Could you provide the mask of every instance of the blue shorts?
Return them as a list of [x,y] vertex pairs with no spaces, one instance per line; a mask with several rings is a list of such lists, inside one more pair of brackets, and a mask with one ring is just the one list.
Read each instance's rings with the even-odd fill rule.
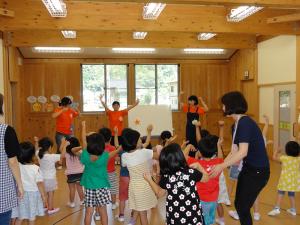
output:
[[240,172],[239,169],[239,165],[233,165],[230,167],[230,171],[229,175],[230,179],[235,180],[237,180]]
[[202,208],[203,212],[204,219],[205,221],[205,225],[211,225],[215,224],[215,218],[216,214],[217,202],[208,202],[200,201],[201,203]]
[[[292,192],[288,191],[288,196],[291,197],[295,197],[295,192]],[[278,194],[283,195],[285,195],[285,191],[278,190]]]

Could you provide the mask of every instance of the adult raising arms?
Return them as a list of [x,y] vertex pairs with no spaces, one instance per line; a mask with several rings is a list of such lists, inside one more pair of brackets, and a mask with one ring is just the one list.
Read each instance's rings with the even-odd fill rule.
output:
[[239,216],[241,225],[253,225],[250,210],[259,194],[268,182],[270,174],[270,167],[268,158],[262,133],[255,121],[245,114],[248,109],[248,105],[243,95],[239,92],[229,92],[222,97],[221,101],[223,105],[223,110],[225,115],[232,118],[235,122],[232,139],[232,151],[226,158],[223,163],[218,165],[213,168],[210,176],[213,177],[217,176],[223,170],[229,166],[241,162],[240,167],[241,171],[238,178],[235,200],[235,206]]
[[63,97],[60,102],[58,107],[57,107],[52,115],[53,118],[56,119],[56,131],[55,138],[57,146],[57,149],[58,153],[61,144],[62,137],[69,138],[74,135],[73,134],[73,130],[72,126],[74,118],[78,116],[79,115],[79,111],[77,109],[73,109],[70,107],[72,103],[71,99],[67,97]]

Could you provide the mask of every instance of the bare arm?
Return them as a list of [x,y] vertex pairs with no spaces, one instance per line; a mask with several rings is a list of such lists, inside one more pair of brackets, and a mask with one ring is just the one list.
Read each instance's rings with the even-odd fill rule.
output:
[[139,99],[137,99],[135,103],[127,108],[126,110],[129,111],[135,107],[139,104]]
[[54,112],[52,115],[52,118],[56,118],[64,112],[68,110],[68,108],[64,108],[66,107],[63,108],[59,111],[58,112]]
[[39,191],[41,195],[44,206],[44,208],[48,208],[48,204],[47,200],[46,193],[44,186],[44,182],[38,182],[37,184]]
[[276,147],[275,149],[274,147],[273,156],[272,157],[274,161],[276,161],[280,162],[280,156],[282,155],[280,147]]
[[224,134],[224,123],[225,125],[224,121],[218,121],[219,129],[219,138],[217,148],[218,146],[218,158],[222,158],[224,157],[223,150]]
[[207,105],[204,101],[202,97],[200,97],[198,98],[201,103],[203,107],[205,112],[209,111],[209,109]]
[[109,111],[109,109],[107,105],[103,100],[103,95],[100,95],[99,99],[100,97],[100,101],[105,110],[105,111]]
[[201,164],[197,162],[192,164],[191,163],[190,167],[196,169],[200,172],[202,173],[202,177],[200,181],[205,183],[206,182],[210,181],[209,180],[209,177],[207,173],[204,168],[200,165]]
[[144,174],[144,178],[149,184],[154,192],[158,198],[159,198],[165,195],[166,194],[166,190],[162,189],[158,184],[154,182],[150,174]]
[[116,150],[109,153],[109,158],[113,158],[115,156],[120,152],[121,148],[121,146],[119,146]]
[[119,146],[118,132],[118,128],[116,127],[114,127],[114,144],[117,149]]
[[12,172],[14,178],[17,184],[19,195],[20,198],[23,198],[24,193],[23,184],[22,184],[20,171],[19,164],[17,158],[18,157],[13,157],[8,159],[8,164]]
[[269,121],[269,117],[267,115],[263,115],[264,120],[264,124],[263,131],[262,132],[264,137],[266,138],[268,133]]
[[197,143],[202,139],[200,129],[201,131],[201,123],[199,120],[196,125],[195,123],[196,129],[196,139]]
[[190,144],[188,145],[183,149],[183,153],[186,159],[187,160],[189,156],[190,151],[195,150],[193,145]]
[[81,132],[82,138],[82,142],[83,144],[82,145],[83,149],[86,149],[87,147],[86,132],[86,122],[84,121],[82,121],[82,134]]
[[150,144],[151,140],[151,133],[153,129],[153,125],[148,125],[147,130],[147,135],[145,143],[141,146],[144,148],[145,148]]

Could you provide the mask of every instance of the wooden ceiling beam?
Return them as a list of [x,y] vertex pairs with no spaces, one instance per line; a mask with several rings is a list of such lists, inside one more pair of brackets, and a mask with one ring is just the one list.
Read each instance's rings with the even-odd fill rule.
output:
[[[294,0],[151,0],[151,2],[157,2],[171,4],[175,4],[206,5],[230,6],[247,5],[251,5],[267,7],[282,8],[291,8],[295,9],[300,8],[300,1]],[[140,3],[147,3],[150,1],[148,0],[135,0],[131,1],[127,0],[91,0],[89,1],[98,2],[117,2],[122,3],[127,2],[127,3],[131,2]],[[73,0],[71,1],[76,1],[80,2],[83,1],[87,1],[85,0]],[[65,0],[67,2],[71,0],[69,0]]]
[[285,15],[269,18],[267,19],[267,23],[269,24],[278,23],[289,22],[300,21],[300,13],[294,13],[296,14],[291,14]]
[[255,35],[233,34],[220,34],[209,40],[205,41],[197,41],[197,33],[173,32],[150,32],[144,40],[134,40],[132,37],[132,32],[113,32],[91,31],[81,31],[77,32],[77,39],[65,39],[59,31],[49,30],[41,30],[31,31],[25,30],[23,31],[17,31],[11,32],[11,45],[17,47],[48,46],[68,46],[91,47],[144,47],[167,48],[226,48],[228,49],[235,48],[239,49],[256,48],[256,39]]
[[15,11],[15,18],[1,18],[0,23],[0,30],[20,30],[27,29],[34,30],[38,29],[43,30],[57,29],[55,30],[68,29],[78,30],[127,31],[158,31],[181,32],[209,32],[232,33],[242,33],[266,35],[295,34],[300,34],[300,29],[299,24],[292,23],[278,24],[267,24],[267,18],[284,15],[284,14],[295,13],[295,10],[283,10],[265,9],[238,23],[230,23],[225,20],[228,13],[229,9],[225,7],[214,6],[182,5],[168,5],[156,21],[142,20],[142,10],[143,4],[131,3],[108,3],[87,1],[83,2],[71,1],[67,2],[68,14],[66,18],[52,18],[44,6],[41,1],[31,0],[24,0],[20,1],[14,0],[8,0],[7,6]]

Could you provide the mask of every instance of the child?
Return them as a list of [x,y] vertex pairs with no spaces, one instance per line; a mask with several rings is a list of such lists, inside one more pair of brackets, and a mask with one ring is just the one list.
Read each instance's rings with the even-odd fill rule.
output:
[[[33,145],[29,142],[24,142],[19,145],[21,150],[18,156],[22,181],[24,189],[24,197],[19,200],[19,205],[13,209],[11,218],[13,219],[12,224],[15,225],[20,225],[24,219],[29,221],[29,225],[34,225],[35,223],[36,216],[44,216],[44,206],[47,206],[47,201],[45,192],[44,187],[43,178],[41,174],[38,166],[34,164],[35,153],[35,149]],[[16,222],[14,218],[17,218]]]
[[[172,137],[172,133],[169,131],[163,131],[160,136],[160,144],[156,145],[154,149],[154,150],[157,154],[159,156],[162,149],[169,144],[174,141],[177,137],[177,135],[173,136]],[[153,164],[156,169],[155,175],[159,176],[160,172],[159,164],[158,160],[153,160]]]
[[[108,164],[107,171],[110,184],[110,191],[112,199],[112,209],[114,210],[118,207],[118,203],[116,201],[116,196],[118,192],[119,187],[118,189],[117,176],[115,166],[115,160],[117,155],[115,155],[115,156],[109,159]],[[99,134],[100,134],[104,137],[105,143],[105,151],[109,153],[115,151],[116,149],[115,147],[111,145],[112,133],[110,129],[106,128],[102,128],[99,130]]]
[[[186,132],[186,140],[195,147],[197,147],[196,134],[196,130],[193,121],[199,121],[200,115],[204,115],[208,110],[208,108],[206,104],[201,97],[198,98],[197,96],[193,95],[188,98],[188,104],[185,104],[181,103],[181,105],[183,112],[187,113]],[[204,107],[199,107],[198,104],[198,100],[200,100],[200,101],[203,106]],[[194,157],[194,153],[193,152],[189,153]],[[182,92],[181,95],[183,94]]]
[[[113,111],[111,111],[103,100],[103,95],[100,96],[100,101],[102,105],[105,109],[106,113],[108,117],[109,123],[109,128],[113,131],[116,126],[118,129],[118,135],[120,138],[124,125],[124,117],[128,115],[128,111],[129,111],[135,107],[139,104],[139,100],[137,99],[134,105],[130,106],[127,108],[123,110],[119,110],[120,108],[120,104],[117,100],[112,103]],[[111,134],[114,135],[114,134],[115,133]]]
[[[215,223],[215,214],[217,207],[217,203],[219,192],[219,176],[211,179],[205,184],[201,182],[197,182],[197,189],[203,210],[204,219],[206,225],[211,225]],[[223,161],[222,157],[221,140],[217,141],[219,137],[212,135],[210,135],[201,139],[198,145],[198,148],[201,154],[201,158],[199,160],[191,158],[188,158],[188,164],[191,164],[197,162],[204,168],[207,173],[209,173],[212,167],[216,165],[221,164]],[[218,158],[215,157],[218,152]]]
[[278,188],[277,202],[273,210],[268,213],[269,216],[275,216],[280,214],[280,205],[285,192],[287,192],[290,199],[291,207],[290,209],[287,209],[287,212],[293,216],[296,216],[295,196],[295,192],[300,192],[300,159],[299,155],[300,151],[298,142],[293,141],[289,141],[285,147],[286,155],[281,155],[281,153],[277,148],[273,154],[273,160],[279,161],[282,165],[282,169],[279,181]]
[[[154,156],[153,150],[143,148],[150,143],[145,143],[143,147],[140,135],[140,133],[134,130],[128,128],[123,130],[122,135],[122,145],[123,149],[126,153],[123,154],[121,158],[122,162],[122,166],[127,166],[130,175],[129,188],[129,208],[135,211],[134,219],[136,220],[138,214],[140,215],[141,223],[143,225],[148,225],[147,214],[147,210],[155,207],[157,203],[156,197],[150,186],[143,178],[143,173],[149,173],[152,169],[152,160]],[[153,127],[149,126],[147,129],[148,135],[146,136],[150,137]]]
[[61,209],[59,208],[54,208],[54,192],[57,188],[56,170],[55,165],[58,161],[61,165],[61,155],[59,154],[53,154],[53,144],[52,140],[46,137],[43,138],[39,140],[36,136],[34,139],[35,139],[37,150],[36,154],[37,153],[40,166],[40,168],[44,180],[45,190],[47,194],[48,204],[48,214],[50,215],[56,213]]
[[107,171],[107,166],[109,158],[114,157],[118,153],[119,149],[109,153],[104,151],[105,149],[105,143],[104,139],[102,135],[97,133],[93,133],[86,137],[86,129],[85,121],[82,122],[82,131],[83,151],[80,157],[81,163],[85,166],[83,174],[81,180],[81,184],[85,189],[85,193],[84,202],[86,209],[85,214],[84,225],[90,225],[95,206],[100,215],[102,225],[108,225],[108,219],[106,206],[111,202],[109,189],[110,187]]
[[[179,145],[177,144],[170,144],[164,148],[161,152],[159,159],[161,179],[158,186],[149,174],[145,174],[144,177],[151,186],[157,197],[163,197],[167,191],[166,206],[166,225],[177,224],[191,224],[204,225],[204,220],[202,214],[202,210],[199,197],[197,193],[196,183],[200,181],[204,182],[208,182],[208,176],[202,167],[197,163],[192,166],[197,169],[189,168],[184,155]],[[190,152],[191,145],[187,145],[186,151]]]
[[83,189],[81,185],[80,186],[80,182],[84,168],[82,164],[80,162],[79,155],[82,148],[80,145],[78,138],[72,137],[67,140],[64,137],[61,142],[61,156],[66,159],[66,168],[65,173],[67,177],[67,181],[69,189],[69,201],[67,204],[70,208],[74,208],[75,206],[74,197],[75,199],[75,192],[77,191],[80,201],[80,205],[84,204],[83,203],[84,197]]

